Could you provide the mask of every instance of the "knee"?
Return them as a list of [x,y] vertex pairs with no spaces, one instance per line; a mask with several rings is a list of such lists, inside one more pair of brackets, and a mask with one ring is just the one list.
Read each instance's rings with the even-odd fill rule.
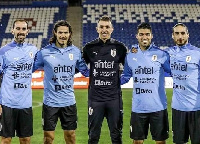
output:
[[164,141],[156,141],[156,144],[166,144],[166,142]]
[[54,132],[44,132],[44,144],[52,144],[54,139]]
[[2,137],[1,140],[1,144],[11,144],[11,140],[12,140],[9,136],[9,138]]
[[93,144],[94,142],[94,144],[98,143],[98,142],[100,138],[100,134],[90,133],[89,134],[89,143]]
[[66,142],[70,143],[71,144],[71,143],[74,144],[75,142],[75,130],[66,130],[65,132],[64,130],[64,135]]
[[75,135],[75,130],[69,130],[65,132],[65,135],[68,137],[74,137]]
[[22,137],[24,138],[19,138],[20,142],[20,143],[25,144],[30,144],[31,138],[29,137]]
[[144,140],[135,140],[134,139],[133,144],[143,144]]

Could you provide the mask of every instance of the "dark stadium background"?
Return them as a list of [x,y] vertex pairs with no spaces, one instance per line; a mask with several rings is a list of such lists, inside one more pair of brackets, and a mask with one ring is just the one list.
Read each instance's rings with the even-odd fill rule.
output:
[[[200,2],[197,0],[81,0],[56,0],[0,0],[0,46],[4,45],[12,40],[13,36],[11,33],[12,25],[13,21],[18,18],[25,18],[29,23],[29,28],[31,29],[26,41],[35,44],[39,49],[47,45],[52,32],[53,25],[57,20],[66,19],[72,25],[74,33],[73,36],[73,44],[81,49],[86,43],[98,37],[96,30],[96,23],[99,17],[103,15],[108,15],[112,18],[114,27],[113,38],[123,42],[129,48],[138,42],[135,37],[137,25],[144,21],[148,22],[152,25],[154,37],[153,42],[158,46],[163,49],[170,46],[173,46],[173,41],[171,37],[172,28],[176,23],[181,22],[185,24],[188,27],[190,35],[189,42],[195,46],[200,47]],[[86,144],[88,136],[87,135],[87,89],[76,89],[75,91],[77,103],[79,120],[78,123],[78,128],[76,132],[77,144]],[[32,138],[32,144],[42,144],[43,133],[41,125],[41,109],[43,90],[39,89],[40,90],[33,90],[34,123],[34,134]],[[124,117],[123,140],[124,144],[132,143],[132,141],[129,137],[129,122],[131,110],[132,89],[123,89],[124,109]],[[172,89],[167,89],[168,101],[168,107],[170,126],[170,137],[166,144],[172,144],[171,119],[171,110],[170,106],[171,102]],[[110,144],[110,139],[106,123],[104,123],[102,130],[102,136],[101,134],[100,144]],[[59,124],[57,125],[55,139],[55,144],[64,144],[63,134]],[[145,143],[149,144],[153,143],[150,135]],[[18,144],[18,139],[14,137],[13,144]]]

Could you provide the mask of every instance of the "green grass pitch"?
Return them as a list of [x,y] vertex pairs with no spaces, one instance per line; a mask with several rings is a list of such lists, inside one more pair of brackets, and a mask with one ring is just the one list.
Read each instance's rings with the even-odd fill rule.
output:
[[[87,129],[88,131],[87,124],[87,89],[76,89],[75,92],[77,104],[78,114],[78,127],[76,131],[76,144],[87,144],[88,135],[87,134]],[[42,144],[43,142],[43,132],[42,128],[41,111],[41,105],[43,97],[43,90],[33,90],[33,107],[34,134],[31,139],[31,144]],[[123,144],[132,144],[132,141],[129,136],[129,127],[131,110],[132,90],[133,89],[123,89],[123,99],[124,115],[123,134]],[[99,143],[100,144],[111,144],[107,123],[105,118],[104,121],[101,132],[101,137]],[[167,144],[172,144],[171,120],[171,109],[170,107],[171,103],[172,89],[166,89],[167,93],[168,105],[168,111],[170,127],[170,137],[167,141]],[[54,144],[64,144],[63,132],[60,126],[60,123],[58,123],[55,132],[55,137]],[[150,133],[147,140],[145,140],[145,144],[154,144],[155,142],[151,140],[151,136]],[[14,137],[12,141],[12,144],[17,144],[19,143],[18,138]]]

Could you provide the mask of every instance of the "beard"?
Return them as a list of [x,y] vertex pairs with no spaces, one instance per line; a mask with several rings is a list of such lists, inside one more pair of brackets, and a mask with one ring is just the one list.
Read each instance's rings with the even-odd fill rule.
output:
[[57,40],[56,39],[57,44],[61,47],[66,47],[68,43],[68,41],[64,41],[60,42]]
[[[16,42],[21,43],[23,43],[26,37],[26,35],[24,34],[17,34],[17,36],[15,36],[15,38]],[[21,37],[22,36],[24,37]]]
[[188,40],[178,40],[174,41],[176,45],[181,46],[185,45],[186,43],[187,45]]

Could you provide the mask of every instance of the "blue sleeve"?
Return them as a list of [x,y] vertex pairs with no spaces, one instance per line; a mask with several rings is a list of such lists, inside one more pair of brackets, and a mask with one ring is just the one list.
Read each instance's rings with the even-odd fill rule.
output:
[[79,59],[76,64],[76,67],[81,73],[83,75],[86,77],[89,77],[89,70],[84,60],[82,59],[81,54],[80,52],[79,57]]
[[[0,53],[0,85],[1,85],[2,81],[3,73],[2,74],[3,68],[2,69],[3,65],[2,67],[3,64],[3,57]],[[2,96],[0,94],[0,104],[2,104]],[[1,115],[1,114],[0,113],[0,115]],[[1,87],[1,86],[0,86],[0,87]]]
[[168,53],[166,51],[165,55],[166,53],[166,59],[163,64],[164,65],[162,65],[165,72],[166,72],[171,76],[170,62],[170,57]]
[[[3,55],[0,51],[0,77],[1,81],[0,79],[0,85],[1,85],[3,76],[3,66],[4,64]],[[2,96],[0,94],[0,104],[2,104]],[[1,87],[1,86],[0,86],[0,87]]]
[[3,56],[4,55],[0,54],[0,76],[2,74],[3,70],[3,64],[4,66],[3,60]]
[[123,73],[122,73],[120,78],[121,84],[122,85],[128,82],[132,76],[132,71],[130,67],[128,66],[127,55],[126,57],[124,66],[124,70]]
[[33,68],[32,72],[36,71],[37,69],[45,67],[44,66],[44,64],[42,55],[41,51],[42,50],[38,51],[35,57]]

